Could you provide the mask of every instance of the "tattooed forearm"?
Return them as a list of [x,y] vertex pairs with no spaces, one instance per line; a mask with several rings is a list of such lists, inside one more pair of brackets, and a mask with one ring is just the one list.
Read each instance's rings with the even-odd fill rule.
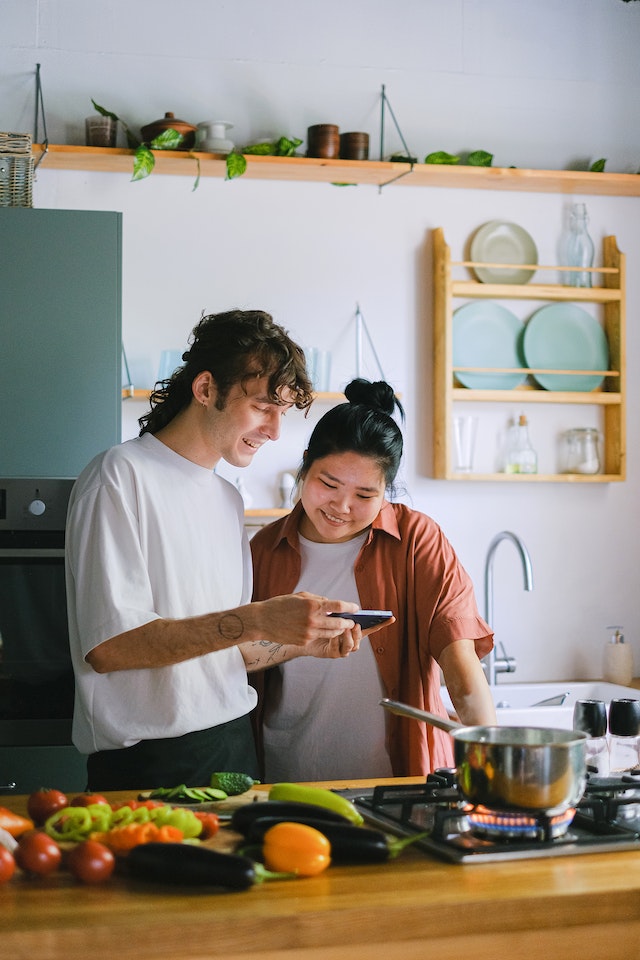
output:
[[226,614],[219,620],[218,627],[219,632],[222,637],[227,640],[239,640],[243,633],[244,629],[242,621],[236,614]]
[[283,662],[291,657],[291,647],[284,644],[265,640],[261,640],[241,645],[241,649],[248,671],[264,669]]

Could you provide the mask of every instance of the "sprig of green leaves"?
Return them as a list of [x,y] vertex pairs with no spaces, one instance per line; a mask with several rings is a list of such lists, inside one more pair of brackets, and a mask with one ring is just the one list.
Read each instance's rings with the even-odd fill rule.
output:
[[436,151],[429,154],[425,157],[425,164],[447,164],[451,165],[458,164],[460,160],[460,156],[451,154],[445,151]]
[[[129,127],[118,115],[97,104],[92,98],[91,102],[95,110],[101,115],[112,119],[117,122],[121,123],[125,131],[129,149],[135,150],[133,168],[132,181],[137,181],[147,178],[153,171],[155,164],[155,159],[152,150],[176,150],[184,140],[184,135],[172,128],[167,129],[147,143],[134,136]],[[200,163],[198,158],[194,158],[197,164],[197,175],[194,185],[193,190],[198,188],[200,177]]]
[[244,174],[247,167],[246,155],[263,156],[295,156],[295,152],[302,143],[301,139],[282,136],[275,142],[262,142],[245,146],[228,154],[226,159],[227,179],[234,179]]

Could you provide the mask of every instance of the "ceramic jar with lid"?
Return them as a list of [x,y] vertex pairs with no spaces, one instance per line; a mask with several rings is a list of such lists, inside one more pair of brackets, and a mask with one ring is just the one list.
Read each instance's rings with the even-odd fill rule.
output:
[[146,125],[141,127],[141,131],[143,142],[150,143],[153,139],[169,129],[173,129],[183,135],[183,140],[177,149],[182,150],[188,150],[193,148],[195,141],[197,127],[182,120],[176,118],[172,112],[166,112],[163,118],[152,122]]

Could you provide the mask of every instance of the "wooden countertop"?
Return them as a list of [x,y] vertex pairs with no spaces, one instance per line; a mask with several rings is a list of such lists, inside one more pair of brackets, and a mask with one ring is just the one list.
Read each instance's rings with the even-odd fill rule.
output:
[[[187,956],[191,960],[244,960],[259,953],[260,960],[423,960],[432,956],[442,960],[501,960],[529,960],[533,956],[566,960],[615,960],[635,956],[640,936],[640,852],[605,853],[502,863],[462,865],[447,864],[409,847],[398,859],[380,866],[332,866],[319,877],[261,884],[248,891],[214,893],[136,881],[117,874],[106,884],[98,887],[82,886],[64,872],[40,880],[17,876],[0,888],[0,949],[6,960],[157,960]],[[27,798],[1,796],[0,804],[24,813]],[[131,793],[108,794],[110,799],[131,799]],[[218,835],[221,845],[230,840],[226,827]],[[367,782],[336,783],[340,787],[367,786]]]

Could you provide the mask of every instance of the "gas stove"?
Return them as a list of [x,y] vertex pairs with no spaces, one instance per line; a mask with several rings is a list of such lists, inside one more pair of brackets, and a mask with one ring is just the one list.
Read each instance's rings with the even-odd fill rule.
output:
[[588,777],[584,795],[576,806],[558,816],[549,817],[536,811],[518,810],[499,811],[473,806],[463,799],[457,786],[455,770],[444,769],[428,775],[423,784],[381,785],[364,791],[350,790],[345,792],[368,823],[388,832],[403,836],[426,834],[415,841],[415,846],[450,862],[466,864],[640,849],[640,775],[627,774],[616,777]]

